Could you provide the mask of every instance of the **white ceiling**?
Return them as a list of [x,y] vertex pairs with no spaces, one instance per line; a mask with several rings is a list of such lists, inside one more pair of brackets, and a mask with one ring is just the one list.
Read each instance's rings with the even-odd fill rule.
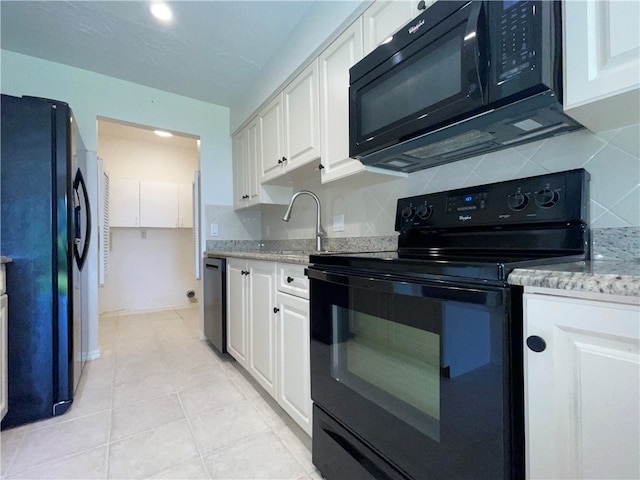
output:
[[168,1],[175,15],[172,25],[163,25],[149,14],[150,1],[13,1],[1,0],[0,5],[1,27],[1,45],[4,49],[88,70],[212,103],[229,107],[246,89],[308,11],[314,1]]

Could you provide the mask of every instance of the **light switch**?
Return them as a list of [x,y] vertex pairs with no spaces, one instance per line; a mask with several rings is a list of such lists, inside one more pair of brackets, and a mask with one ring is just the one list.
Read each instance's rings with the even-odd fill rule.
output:
[[210,228],[211,234],[211,236],[217,236],[219,235],[219,231],[218,224],[216,223],[212,223]]
[[333,231],[336,232],[343,232],[344,230],[344,214],[340,214],[338,215],[334,215],[333,220]]

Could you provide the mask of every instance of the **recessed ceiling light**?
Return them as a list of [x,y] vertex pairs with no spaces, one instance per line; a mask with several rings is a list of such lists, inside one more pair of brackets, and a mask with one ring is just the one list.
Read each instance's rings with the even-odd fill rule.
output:
[[172,20],[173,16],[172,12],[167,3],[155,2],[151,4],[150,10],[153,15],[160,20],[164,22],[168,22]]
[[173,136],[172,133],[166,131],[158,130],[154,130],[154,133],[159,136],[162,137],[171,137]]

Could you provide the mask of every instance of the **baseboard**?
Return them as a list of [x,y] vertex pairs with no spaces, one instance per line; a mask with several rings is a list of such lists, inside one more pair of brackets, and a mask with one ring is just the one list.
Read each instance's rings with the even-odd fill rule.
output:
[[93,350],[89,352],[86,352],[83,356],[85,357],[84,360],[89,361],[95,360],[101,357],[101,354],[99,346],[96,350]]
[[131,310],[120,310],[100,313],[99,316],[102,317],[125,316],[139,314],[154,313],[166,311],[177,310],[193,309],[198,308],[198,303],[190,303],[192,304],[170,306],[158,308],[149,309]]

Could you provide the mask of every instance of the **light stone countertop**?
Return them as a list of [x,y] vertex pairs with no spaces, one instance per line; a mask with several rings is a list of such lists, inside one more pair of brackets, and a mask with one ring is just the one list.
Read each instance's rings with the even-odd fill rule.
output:
[[576,262],[536,267],[515,269],[508,277],[508,282],[513,285],[518,285],[526,287],[538,287],[562,290],[626,296],[640,297],[640,259],[624,261],[592,261]]
[[307,265],[309,262],[309,252],[294,252],[290,251],[272,252],[250,251],[207,251],[205,255],[209,258],[239,258],[277,262],[289,263]]

